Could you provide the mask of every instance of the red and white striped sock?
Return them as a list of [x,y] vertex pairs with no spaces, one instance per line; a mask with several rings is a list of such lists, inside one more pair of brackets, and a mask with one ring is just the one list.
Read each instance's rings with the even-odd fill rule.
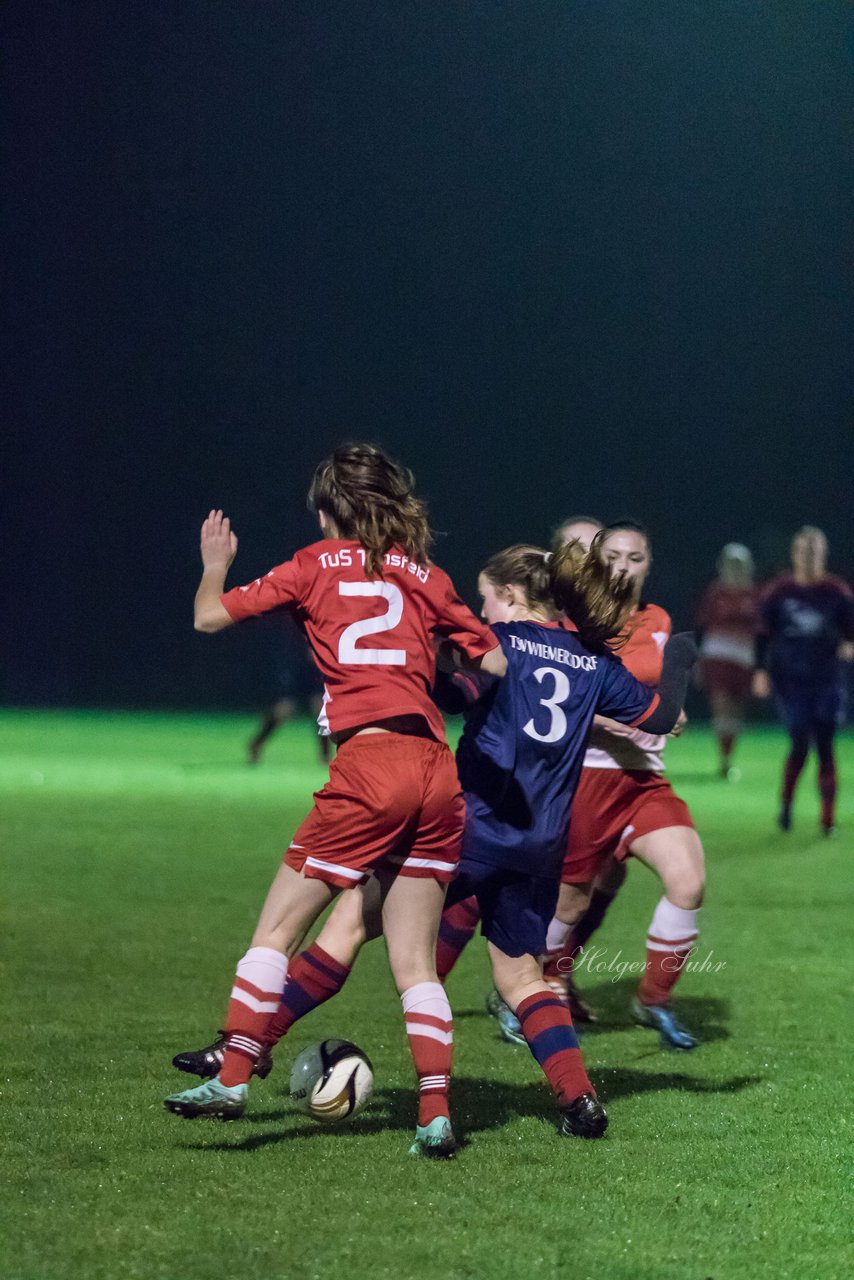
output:
[[248,1082],[255,1062],[260,1054],[270,1022],[278,1009],[287,973],[288,958],[274,949],[263,947],[251,947],[238,964],[225,1024],[227,1044],[219,1077],[222,1084],[231,1086]]
[[646,968],[637,993],[640,1003],[647,1005],[667,1005],[672,990],[697,939],[699,909],[683,909],[676,906],[663,896],[657,905],[649,928],[646,944]]
[[425,1127],[438,1117],[449,1115],[448,1095],[452,1060],[453,1029],[451,1009],[443,986],[437,982],[423,982],[408,988],[401,996],[406,1028],[414,1064],[419,1081],[419,1101],[418,1124]]

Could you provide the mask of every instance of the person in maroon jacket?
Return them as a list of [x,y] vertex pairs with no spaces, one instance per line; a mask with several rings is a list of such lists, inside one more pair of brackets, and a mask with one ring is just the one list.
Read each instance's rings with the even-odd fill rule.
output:
[[827,540],[821,529],[806,525],[795,534],[791,551],[793,571],[780,575],[767,586],[761,601],[763,632],[760,638],[759,668],[754,677],[754,692],[758,697],[774,693],[779,714],[788,731],[791,743],[784,768],[778,824],[783,831],[790,830],[796,786],[812,744],[818,755],[822,832],[827,836],[835,834],[835,804],[838,784],[833,745],[836,729],[844,721],[845,697],[843,661],[851,659],[854,636],[854,595],[844,579],[826,572]]
[[717,563],[717,576],[704,590],[697,610],[697,626],[701,635],[697,682],[708,698],[719,751],[719,771],[722,777],[732,779],[738,775],[732,767],[732,757],[737,738],[742,730],[755,666],[756,635],[759,629],[758,593],[753,581],[753,559],[747,547],[739,543],[729,543],[723,548]]

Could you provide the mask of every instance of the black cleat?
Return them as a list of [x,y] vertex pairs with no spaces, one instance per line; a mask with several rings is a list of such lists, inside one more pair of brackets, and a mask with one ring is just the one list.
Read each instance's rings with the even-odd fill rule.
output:
[[791,810],[789,806],[785,805],[781,807],[778,817],[778,825],[781,831],[787,832],[790,831],[792,825]]
[[830,824],[822,824],[822,833],[825,838],[836,838],[838,835],[838,827],[832,823]]
[[[187,1051],[176,1055],[172,1060],[172,1066],[181,1071],[207,1079],[218,1075],[223,1063],[227,1039],[225,1032],[220,1032],[218,1039],[206,1047],[196,1051]],[[269,1075],[273,1067],[273,1063],[270,1048],[265,1045],[251,1073],[263,1080]]]
[[561,1136],[575,1136],[587,1139],[602,1138],[608,1126],[608,1117],[604,1108],[591,1092],[584,1092],[569,1104],[561,1108],[561,1119],[559,1130]]

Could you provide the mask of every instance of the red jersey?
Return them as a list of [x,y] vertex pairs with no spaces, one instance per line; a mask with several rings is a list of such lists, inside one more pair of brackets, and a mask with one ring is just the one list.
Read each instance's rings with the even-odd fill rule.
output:
[[289,607],[304,628],[326,688],[320,726],[333,733],[398,716],[418,714],[426,721],[433,737],[444,742],[444,721],[430,694],[435,674],[434,637],[448,638],[473,659],[496,647],[499,642],[458,597],[448,576],[434,564],[417,564],[397,549],[386,554],[381,577],[370,580],[365,573],[365,551],[356,541],[324,539],[298,551],[293,559],[275,567],[254,582],[225,592],[220,601],[234,621]]
[[739,587],[726,585],[718,581],[713,581],[706,587],[699,602],[697,614],[697,625],[702,632],[724,633],[735,637],[753,640],[760,628],[760,623],[757,588],[750,586]]
[[757,590],[754,586],[733,587],[714,580],[705,590],[698,606],[697,624],[703,634],[700,645],[700,653],[703,658],[733,664],[750,670],[755,664],[755,638],[761,627]]
[[[593,725],[583,767],[662,772],[663,768],[662,753],[667,738],[644,732],[642,728],[615,732]],[[670,617],[664,609],[654,604],[644,604],[631,615],[628,626],[629,640],[615,651],[629,672],[644,684],[657,685],[661,679],[664,648],[671,635],[672,626]]]

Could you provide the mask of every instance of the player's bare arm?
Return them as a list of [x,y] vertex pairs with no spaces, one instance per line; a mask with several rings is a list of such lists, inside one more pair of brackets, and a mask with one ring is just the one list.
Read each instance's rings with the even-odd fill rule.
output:
[[458,670],[480,671],[495,677],[503,677],[507,670],[507,661],[500,644],[479,657],[471,658],[450,641],[443,641],[438,646],[436,652],[437,668],[450,674]]
[[200,547],[203,569],[201,580],[195,597],[194,616],[194,626],[197,631],[213,633],[232,625],[233,620],[220,601],[228,570],[236,555],[238,542],[228,519],[221,510],[211,510],[201,529]]

